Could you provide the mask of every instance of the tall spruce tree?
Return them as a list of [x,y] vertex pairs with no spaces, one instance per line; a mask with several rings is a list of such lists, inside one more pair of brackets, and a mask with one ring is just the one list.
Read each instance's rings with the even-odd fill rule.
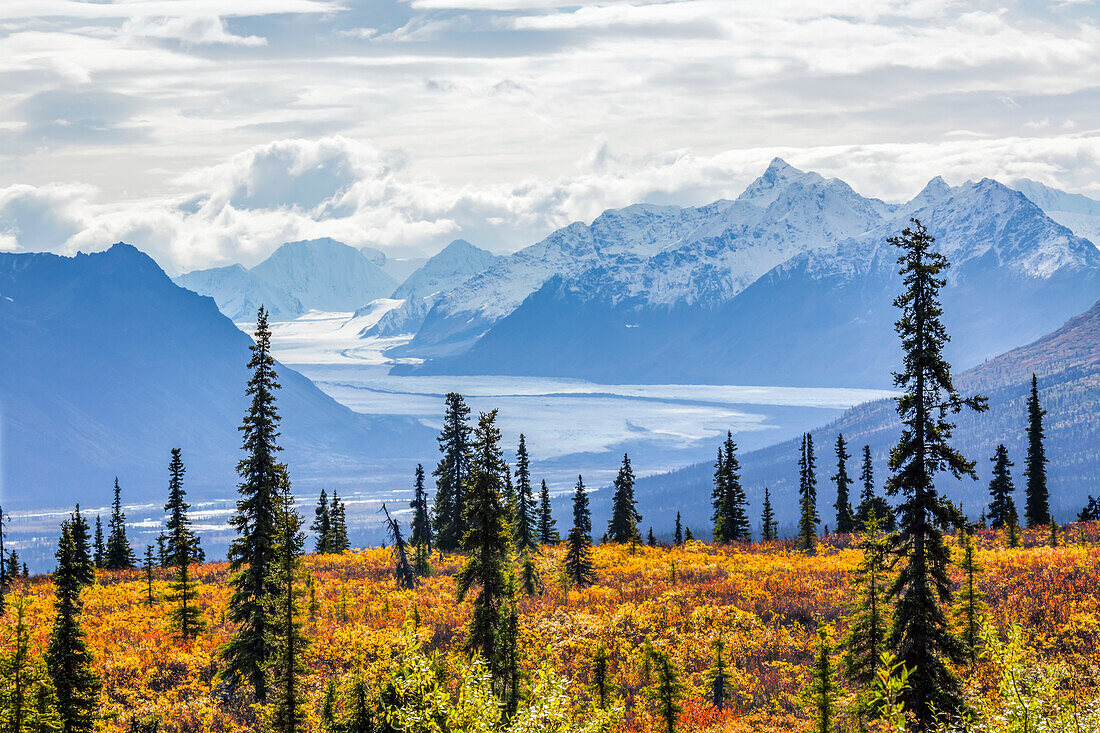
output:
[[991,529],[1008,529],[1018,526],[1019,519],[1013,496],[1015,491],[1010,469],[1015,464],[1009,460],[1007,448],[1001,444],[996,447],[995,455],[990,459],[993,464],[992,477],[989,486],[989,491],[991,499],[988,510],[988,517]]
[[747,498],[740,481],[740,468],[736,453],[736,445],[732,438],[732,433],[728,430],[726,438],[719,450],[715,465],[714,486],[712,493],[712,518],[714,522],[713,536],[716,543],[725,543],[751,540],[750,524],[747,513]]
[[573,523],[567,538],[567,550],[564,563],[564,567],[567,577],[577,586],[582,588],[591,585],[595,582],[594,566],[591,557],[591,518],[587,493],[582,477],[578,476],[573,498]]
[[331,517],[327,491],[322,487],[314,513],[314,520],[310,526],[310,530],[316,535],[314,553],[319,554],[327,554],[331,551],[332,539]]
[[398,588],[410,590],[416,587],[418,583],[418,577],[409,558],[408,545],[401,531],[399,522],[391,516],[384,502],[381,509],[385,516],[388,530],[391,540],[395,565],[394,570],[394,575]]
[[276,519],[276,558],[270,569],[270,584],[278,590],[270,605],[271,648],[267,664],[274,704],[270,728],[281,733],[296,733],[307,730],[306,702],[301,682],[307,673],[304,656],[307,641],[304,634],[301,605],[304,583],[301,559],[305,542],[302,519],[296,511],[289,478],[284,465],[279,464],[277,468],[279,491]]
[[835,664],[833,658],[832,629],[828,626],[822,623],[818,628],[818,642],[814,657],[810,683],[807,689],[807,694],[814,708],[814,720],[812,728],[813,733],[831,733],[835,730],[837,699],[839,693],[836,682]]
[[109,532],[107,540],[104,567],[109,570],[131,569],[135,567],[135,557],[127,537],[125,514],[122,508],[121,499],[121,491],[117,477],[115,477],[114,488],[114,494],[111,517],[108,524]]
[[706,675],[710,704],[720,712],[724,709],[725,701],[730,695],[730,676],[727,670],[724,654],[725,649],[723,640],[719,637],[713,641],[712,646],[714,653],[713,659]]
[[53,576],[56,615],[47,646],[46,657],[47,668],[57,696],[59,715],[64,733],[91,733],[98,717],[98,700],[102,682],[92,669],[92,657],[87,647],[81,621],[83,605],[81,594],[84,586],[85,560],[78,551],[73,532],[73,521],[62,523],[61,535],[56,555],[58,566]]
[[800,497],[800,511],[798,545],[801,550],[812,551],[816,548],[817,536],[817,525],[821,522],[817,511],[816,474],[812,435],[807,433],[802,436],[801,450],[799,463],[800,475],[799,489]]
[[623,544],[640,541],[638,526],[641,516],[638,512],[634,493],[635,477],[628,455],[624,453],[623,459],[617,475],[613,483],[614,489],[612,500],[612,515],[608,525],[607,539],[612,542]]
[[329,553],[340,554],[344,553],[352,549],[348,534],[346,516],[346,507],[339,497],[338,492],[334,490],[330,505],[331,535],[329,549]]
[[1042,421],[1047,412],[1040,406],[1037,378],[1033,373],[1031,388],[1027,402],[1028,420],[1027,438],[1028,444],[1024,474],[1027,479],[1025,487],[1026,498],[1025,516],[1028,527],[1032,527],[1050,524],[1049,494],[1047,484],[1046,459],[1044,442],[1045,436]]
[[674,528],[674,546],[680,546],[684,542],[681,518],[681,514],[678,510],[677,513]]
[[849,487],[854,481],[849,476],[847,470],[847,461],[851,457],[847,450],[847,445],[842,433],[838,433],[835,447],[837,459],[837,472],[832,478],[836,485],[836,491],[837,497],[834,506],[836,510],[836,531],[845,534],[853,534],[856,530],[856,523],[850,499]]
[[899,661],[911,670],[903,699],[918,731],[929,731],[936,723],[936,714],[955,716],[962,707],[960,682],[950,666],[960,653],[958,641],[949,633],[943,606],[950,598],[951,584],[947,569],[951,559],[940,528],[951,523],[956,512],[937,491],[934,482],[937,473],[947,471],[956,478],[975,477],[974,464],[949,445],[954,425],[947,417],[967,408],[981,412],[988,407],[983,397],[961,397],[954,387],[950,367],[941,353],[949,338],[942,321],[939,293],[946,281],[940,276],[948,266],[947,257],[932,248],[934,239],[917,219],[898,236],[887,241],[903,251],[898,260],[905,290],[893,303],[902,311],[895,327],[902,341],[904,370],[894,375],[895,385],[903,390],[896,403],[902,424],[902,433],[889,458],[890,476],[886,484],[888,495],[905,497],[899,509],[900,525],[894,548],[902,564],[887,596],[896,602],[890,641]]
[[539,541],[541,545],[555,544],[560,541],[560,536],[556,527],[556,521],[553,516],[551,499],[549,490],[546,481],[542,479],[540,491],[539,521],[538,525]]
[[682,702],[688,693],[688,687],[682,680],[669,652],[647,644],[647,652],[654,678],[651,684],[645,692],[648,698],[653,702],[665,733],[675,733],[676,723],[683,710]]
[[465,535],[465,492],[468,480],[470,457],[470,434],[472,429],[469,423],[470,410],[460,393],[448,393],[445,398],[446,403],[443,426],[438,442],[442,457],[434,473],[437,487],[433,510],[436,539],[436,546],[443,551],[453,551],[459,548]]
[[506,614],[510,586],[509,565],[512,551],[511,528],[506,521],[503,497],[505,464],[501,447],[501,434],[496,424],[497,410],[480,414],[470,445],[470,463],[464,502],[466,530],[461,547],[466,554],[466,561],[455,580],[459,600],[463,601],[472,589],[476,590],[466,642],[467,652],[480,654],[488,665],[495,682],[502,685],[506,661],[500,644],[502,627]]
[[712,539],[715,544],[725,544],[729,542],[729,529],[727,525],[726,512],[729,505],[729,490],[724,465],[724,457],[722,446],[719,446],[714,467],[712,497],[712,520],[713,524]]
[[27,597],[21,594],[12,601],[15,623],[11,635],[12,650],[8,656],[0,655],[0,728],[6,733],[55,733],[62,730],[62,723],[58,713],[58,702],[55,689],[42,661],[33,655],[32,630],[27,618]]
[[70,517],[70,531],[74,544],[76,569],[77,577],[82,585],[90,585],[94,583],[95,575],[94,557],[90,543],[90,528],[82,514],[78,503]]
[[866,444],[863,448],[863,456],[860,477],[861,487],[860,502],[855,516],[859,531],[865,531],[869,520],[873,513],[878,528],[886,532],[892,532],[895,528],[896,524],[893,510],[885,498],[876,495],[874,483],[874,471],[870,446]]
[[167,516],[165,527],[165,550],[169,564],[178,567],[181,561],[181,552],[189,564],[203,561],[198,535],[193,530],[189,512],[190,506],[186,499],[186,492],[183,486],[183,478],[186,472],[182,459],[181,449],[175,447],[171,452],[169,468],[169,485],[168,498],[164,508]]
[[425,474],[422,464],[418,464],[415,471],[414,480],[414,496],[410,506],[413,511],[410,540],[413,547],[413,570],[418,577],[426,577],[430,572],[429,562],[432,544],[432,534],[427,495],[425,488]]
[[270,611],[280,596],[281,590],[275,571],[279,558],[283,468],[277,459],[280,417],[276,405],[276,392],[280,387],[274,367],[266,310],[261,306],[257,315],[257,323],[248,366],[252,373],[246,391],[251,401],[242,425],[244,458],[238,464],[240,498],[230,524],[238,534],[228,551],[233,588],[226,616],[236,629],[221,653],[224,664],[219,676],[235,691],[242,684],[250,685],[254,700],[261,703],[267,702],[269,686],[267,672],[274,652],[273,641],[277,634]]
[[764,542],[778,540],[777,531],[778,524],[776,520],[770,498],[770,489],[766,486],[762,508],[761,521],[761,540]]
[[[106,554],[106,549],[101,518],[97,513],[95,524],[95,529],[93,545],[93,562],[96,569],[103,569],[105,564]],[[0,556],[2,556],[2,551],[0,551]]]
[[530,474],[530,459],[524,436],[521,432],[516,453],[516,488],[517,502],[515,516],[515,545],[520,552],[532,552],[537,551],[540,539],[538,535],[536,501],[534,497]]
[[871,713],[871,696],[866,692],[873,689],[879,671],[882,654],[887,651],[887,639],[890,615],[886,606],[885,598],[889,582],[889,540],[879,529],[877,517],[872,511],[862,531],[859,547],[862,557],[851,578],[851,600],[848,607],[847,634],[844,640],[843,665],[845,675],[855,689],[862,691],[858,696],[857,711],[863,718]]
[[972,666],[975,662],[982,646],[982,630],[985,622],[986,608],[983,594],[978,584],[978,577],[983,569],[977,558],[977,550],[971,530],[965,529],[960,533],[957,565],[963,574],[962,581],[955,597],[953,616],[955,622],[957,637],[961,643],[964,657]]

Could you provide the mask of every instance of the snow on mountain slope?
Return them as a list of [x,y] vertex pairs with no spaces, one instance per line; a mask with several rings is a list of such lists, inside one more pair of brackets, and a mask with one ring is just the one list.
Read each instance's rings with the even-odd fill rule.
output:
[[1081,194],[1073,194],[1049,187],[1039,182],[1028,179],[1017,179],[1010,185],[1016,190],[1022,193],[1047,213],[1048,216],[1069,229],[1079,236],[1088,239],[1100,248],[1100,202]]
[[459,239],[453,241],[426,262],[397,287],[392,296],[396,299],[415,298],[424,298],[454,289],[473,276],[487,269],[500,258],[485,250],[477,247],[465,240]]
[[367,249],[359,250],[331,239],[324,239],[285,243],[265,260],[249,270],[236,266],[191,272],[176,278],[175,283],[201,294],[213,297],[222,311],[236,322],[251,321],[260,302],[268,308],[274,320],[288,320],[310,310],[331,311],[352,311],[375,298],[386,297],[397,283],[376,264],[382,253]]

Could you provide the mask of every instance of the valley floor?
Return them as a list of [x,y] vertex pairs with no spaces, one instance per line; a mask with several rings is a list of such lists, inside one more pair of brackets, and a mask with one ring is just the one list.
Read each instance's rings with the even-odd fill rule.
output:
[[[805,689],[819,623],[835,623],[837,638],[844,632],[849,577],[859,558],[848,537],[832,536],[814,556],[792,551],[788,544],[719,548],[696,542],[677,548],[599,546],[594,550],[598,583],[584,590],[564,589],[560,570],[564,546],[548,548],[537,558],[544,592],[519,602],[522,667],[533,677],[546,666],[567,678],[569,699],[585,703],[592,698],[592,656],[599,643],[607,647],[610,691],[625,710],[622,730],[641,733],[660,730],[653,709],[640,693],[646,668],[642,651],[647,641],[668,650],[688,689],[678,731],[809,731]],[[167,571],[158,571],[154,605],[148,607],[142,571],[102,572],[87,592],[84,622],[95,667],[104,680],[102,710],[107,731],[126,731],[133,721],[159,720],[159,731],[235,731],[248,729],[249,711],[235,696],[223,696],[214,682],[218,648],[230,637],[224,614],[229,593],[227,565],[207,564],[198,568],[201,606],[209,629],[194,642],[182,642],[168,631]],[[409,627],[415,626],[424,651],[438,652],[450,686],[467,662],[460,648],[471,607],[456,601],[454,579],[461,557],[434,558],[434,574],[415,591],[398,590],[393,579],[391,554],[384,548],[305,558],[315,583],[316,605],[304,627],[310,640],[306,661],[310,730],[317,730],[326,683],[345,684],[364,675],[373,694],[408,652]],[[1002,634],[1018,623],[1027,646],[1015,670],[1062,669],[1061,689],[1085,706],[1095,707],[1100,645],[1100,523],[1066,526],[1060,548],[1041,547],[1045,534],[1027,532],[1024,549],[1004,550],[1002,538],[989,530],[980,535],[981,586],[988,598],[990,623]],[[27,593],[36,649],[44,647],[53,615],[51,582],[44,576],[25,581],[14,591]],[[961,668],[971,699],[1001,711],[1006,703],[997,693],[998,664],[982,658],[972,668]],[[721,714],[707,702],[706,670],[712,664],[716,638],[723,639],[734,695]],[[0,646],[9,643],[13,613],[0,617]],[[837,730],[854,730],[854,721],[841,715]]]

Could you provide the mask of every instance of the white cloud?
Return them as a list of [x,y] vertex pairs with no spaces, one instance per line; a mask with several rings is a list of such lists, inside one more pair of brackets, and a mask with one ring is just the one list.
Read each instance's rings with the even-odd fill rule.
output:
[[128,20],[122,27],[122,34],[134,37],[173,40],[192,45],[205,45],[262,46],[267,44],[267,40],[259,36],[241,36],[230,33],[227,28],[225,20],[218,16],[201,16],[197,17],[175,17],[159,18],[139,17]]

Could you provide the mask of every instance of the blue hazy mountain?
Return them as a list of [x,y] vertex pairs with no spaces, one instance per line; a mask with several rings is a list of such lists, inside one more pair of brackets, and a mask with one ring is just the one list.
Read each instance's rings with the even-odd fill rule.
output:
[[887,386],[898,361],[892,338],[892,300],[899,289],[894,250],[885,240],[919,216],[954,263],[944,293],[946,320],[954,338],[947,355],[964,369],[1050,331],[1100,298],[1100,250],[1055,221],[1024,195],[989,179],[952,188],[937,177],[908,204],[892,205],[859,196],[843,182],[800,171],[778,160],[735,201],[694,208],[636,206],[603,214],[591,226],[571,225],[541,243],[511,256],[437,301],[413,341],[398,350],[399,355],[436,357],[414,371],[438,374],[492,374],[574,377],[610,382],[721,383],[817,386]]
[[[181,447],[188,470],[187,483],[193,500],[234,495],[241,440],[238,428],[248,403],[244,392],[251,339],[218,310],[213,300],[175,285],[153,260],[133,247],[121,243],[102,253],[64,257],[48,254],[0,254],[0,476],[0,491],[5,509],[66,506],[76,501],[104,503],[115,474],[127,489],[127,501],[163,501],[170,448]],[[297,489],[307,495],[322,485],[359,488],[391,464],[402,467],[434,449],[431,431],[402,418],[367,418],[335,402],[299,373],[280,365],[279,409],[283,417],[281,443]]]
[[175,283],[199,293],[213,297],[221,310],[235,322],[250,322],[260,302],[268,307],[274,320],[289,320],[310,310],[343,312],[355,310],[373,299],[387,296],[398,283],[382,269],[386,262],[384,254],[376,250],[355,248],[328,238],[283,244],[263,262],[248,270],[238,265],[194,271],[177,277]]

